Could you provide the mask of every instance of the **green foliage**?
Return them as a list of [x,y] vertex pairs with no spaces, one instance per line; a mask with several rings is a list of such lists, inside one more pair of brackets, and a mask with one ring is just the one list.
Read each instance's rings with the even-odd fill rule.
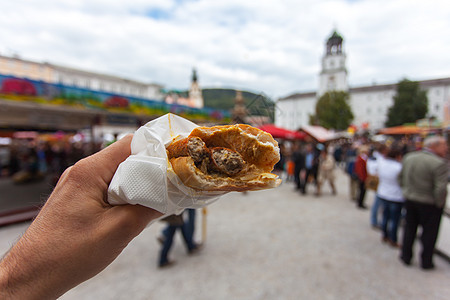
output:
[[[236,90],[230,89],[203,89],[202,93],[204,100],[204,106],[206,107],[225,110],[230,110],[234,108],[236,95]],[[248,110],[250,115],[269,116],[273,121],[274,113],[274,102],[270,99],[263,95],[244,91],[242,91],[242,95],[245,104]]]
[[332,91],[326,93],[320,97],[316,105],[315,115],[310,115],[310,124],[315,125],[319,125],[328,129],[344,130],[347,129],[354,117],[351,108],[347,102],[349,98],[349,94],[347,92],[339,91]]
[[425,91],[421,90],[418,82],[405,79],[398,83],[397,88],[397,93],[394,97],[394,103],[389,109],[386,124],[387,127],[398,126],[407,123],[415,123],[416,120],[424,118],[428,111],[428,99]]

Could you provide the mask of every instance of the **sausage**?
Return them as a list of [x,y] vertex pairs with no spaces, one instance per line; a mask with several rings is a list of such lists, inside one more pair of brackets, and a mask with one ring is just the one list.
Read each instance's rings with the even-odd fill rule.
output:
[[222,147],[216,147],[209,149],[201,138],[197,137],[192,137],[183,139],[171,144],[167,148],[169,159],[184,156],[191,156],[196,166],[204,173],[215,173],[224,174],[230,176],[236,175],[244,169],[245,162],[242,156],[236,151]]
[[237,152],[227,148],[220,147],[216,147],[211,149],[211,155],[212,169],[221,173],[231,176],[235,175],[242,171],[245,165],[245,162],[242,156]]
[[191,137],[187,143],[187,147],[189,155],[190,156],[191,156],[196,164],[200,163],[204,160],[210,157],[210,151],[207,147],[205,143],[200,138],[196,137]]

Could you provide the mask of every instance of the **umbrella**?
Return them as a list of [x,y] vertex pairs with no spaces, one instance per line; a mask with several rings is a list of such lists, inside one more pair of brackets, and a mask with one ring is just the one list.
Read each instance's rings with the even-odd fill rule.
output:
[[275,126],[274,124],[266,124],[259,127],[258,128],[262,130],[271,134],[274,138],[289,139],[303,139],[305,138],[305,134],[300,132],[290,130]]

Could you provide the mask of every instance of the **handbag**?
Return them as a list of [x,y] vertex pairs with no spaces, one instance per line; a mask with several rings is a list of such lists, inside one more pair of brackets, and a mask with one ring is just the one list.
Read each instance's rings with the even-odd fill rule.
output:
[[160,220],[166,222],[170,225],[173,226],[180,226],[184,224],[184,220],[183,219],[182,214],[178,215],[170,215]]
[[375,175],[368,175],[366,181],[365,180],[365,185],[366,189],[372,190],[376,191],[379,183],[379,177]]

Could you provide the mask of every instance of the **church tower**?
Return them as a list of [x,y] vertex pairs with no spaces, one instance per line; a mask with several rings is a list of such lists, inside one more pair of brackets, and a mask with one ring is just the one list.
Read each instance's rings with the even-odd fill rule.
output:
[[192,102],[192,106],[198,108],[203,108],[204,106],[204,101],[202,96],[202,92],[198,84],[198,82],[197,73],[195,69],[193,69],[192,81],[191,86],[189,90],[189,99],[191,104]]
[[235,124],[246,124],[245,119],[248,115],[248,113],[243,96],[242,95],[242,91],[237,90],[236,93],[235,103],[234,107],[232,111],[232,123]]
[[328,91],[348,91],[346,60],[346,56],[343,50],[343,37],[335,31],[328,39],[326,45],[326,51],[322,59],[322,69],[319,80],[319,87],[317,97],[320,97]]

